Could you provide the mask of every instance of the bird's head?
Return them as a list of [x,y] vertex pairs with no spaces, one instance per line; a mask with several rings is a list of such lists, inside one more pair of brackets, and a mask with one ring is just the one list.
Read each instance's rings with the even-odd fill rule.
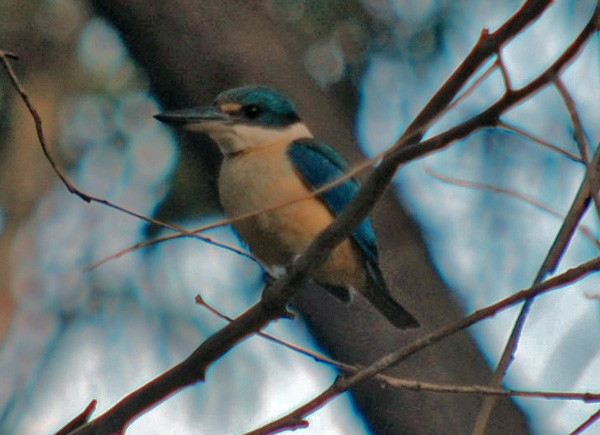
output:
[[199,131],[208,134],[218,145],[225,156],[235,155],[255,147],[259,147],[283,140],[292,140],[312,137],[311,133],[301,121],[289,97],[271,88],[262,86],[246,86],[228,90],[218,95],[212,106],[187,109],[163,113],[155,116],[159,121],[191,131]]

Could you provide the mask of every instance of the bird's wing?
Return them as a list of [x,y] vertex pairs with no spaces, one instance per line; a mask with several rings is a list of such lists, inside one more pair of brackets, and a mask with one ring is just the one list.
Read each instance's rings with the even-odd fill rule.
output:
[[[313,191],[341,177],[349,168],[348,164],[332,149],[328,146],[310,139],[301,139],[293,142],[288,149],[288,154],[297,173],[310,190]],[[318,196],[334,216],[338,215],[350,202],[359,190],[358,180],[351,178],[345,182],[323,193]],[[365,259],[371,265],[377,265],[378,254],[376,237],[368,217],[353,231],[352,238],[363,252]]]
[[[393,324],[402,329],[420,326],[418,321],[391,297],[378,264],[377,242],[369,219],[365,218],[352,234],[352,238],[362,252],[368,277],[368,282],[364,289],[359,289],[376,308]],[[310,139],[301,139],[292,143],[288,151],[292,164],[300,177],[310,190],[315,190],[341,177],[349,168],[345,161],[332,149],[326,145]],[[345,182],[323,193],[318,196],[335,217],[351,202],[359,189],[358,181],[351,178]],[[333,287],[334,294],[346,300],[348,293],[343,293],[342,289]]]

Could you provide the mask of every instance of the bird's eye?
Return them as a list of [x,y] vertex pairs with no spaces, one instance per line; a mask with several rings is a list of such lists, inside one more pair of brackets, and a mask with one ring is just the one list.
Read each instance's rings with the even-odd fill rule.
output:
[[244,112],[245,116],[249,119],[256,119],[261,113],[261,108],[257,105],[252,104],[244,107]]

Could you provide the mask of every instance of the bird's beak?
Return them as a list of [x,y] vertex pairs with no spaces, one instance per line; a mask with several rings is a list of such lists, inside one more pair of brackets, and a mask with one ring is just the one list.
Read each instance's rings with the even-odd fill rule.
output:
[[202,130],[202,126],[210,124],[228,124],[231,120],[231,116],[226,113],[217,110],[213,107],[200,107],[196,108],[186,109],[165,112],[154,116],[158,121],[174,126],[187,127],[191,129],[197,128]]

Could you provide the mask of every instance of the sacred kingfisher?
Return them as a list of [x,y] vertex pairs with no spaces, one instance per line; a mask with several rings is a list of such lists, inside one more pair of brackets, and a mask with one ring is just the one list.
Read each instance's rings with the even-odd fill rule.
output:
[[[229,90],[218,95],[211,107],[187,109],[159,114],[155,116],[159,121],[191,131],[199,131],[208,134],[217,144],[224,157],[219,176],[218,187],[221,202],[227,217],[232,218],[254,212],[259,212],[253,216],[234,222],[233,227],[258,260],[269,269],[289,265],[297,255],[303,252],[320,232],[333,222],[336,216],[348,205],[359,189],[358,181],[352,179],[315,197],[309,193],[341,177],[348,169],[346,162],[330,147],[317,141],[298,115],[291,100],[285,95],[271,88],[262,86],[246,86]],[[359,291],[396,327],[404,329],[420,326],[417,320],[391,297],[378,263],[377,241],[368,217],[354,231],[351,236],[336,247],[311,278],[341,300],[350,301],[351,289]]]

